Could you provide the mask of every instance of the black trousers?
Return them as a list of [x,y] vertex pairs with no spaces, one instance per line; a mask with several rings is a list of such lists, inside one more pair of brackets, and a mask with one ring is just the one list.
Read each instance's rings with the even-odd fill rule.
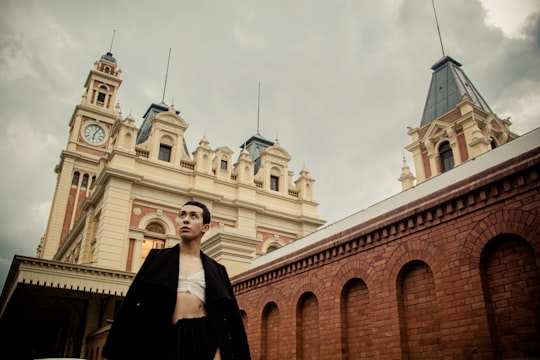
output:
[[209,320],[206,316],[201,318],[181,319],[176,324],[172,324],[169,333],[169,337],[168,360],[213,360],[217,349],[217,340]]

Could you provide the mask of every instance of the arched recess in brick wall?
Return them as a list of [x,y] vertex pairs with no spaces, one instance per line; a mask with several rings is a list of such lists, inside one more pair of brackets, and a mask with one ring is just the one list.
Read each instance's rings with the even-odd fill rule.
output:
[[499,355],[503,358],[517,357],[540,356],[540,273],[533,247],[524,239],[516,234],[503,234],[497,236],[488,242],[481,253],[480,268],[480,273],[493,349],[494,353]]
[[270,285],[265,287],[264,293],[264,297],[258,297],[256,301],[250,302],[246,308],[249,314],[255,314],[252,316],[262,317],[263,311],[267,304],[271,302],[275,303],[282,314],[288,312],[290,307],[289,304],[294,308],[294,305],[299,297],[291,297],[291,292],[282,292],[280,288]]
[[450,276],[449,269],[448,259],[440,249],[436,245],[431,242],[413,239],[405,242],[398,246],[389,257],[385,267],[382,273],[381,281],[386,281],[382,284],[390,293],[394,292],[396,288],[396,282],[398,274],[407,263],[416,260],[423,261],[428,265],[432,272],[436,283],[442,283],[443,279]]
[[488,242],[499,235],[504,234],[515,234],[526,240],[532,247],[536,256],[536,264],[540,269],[540,217],[530,212],[517,209],[495,211],[490,214],[473,226],[465,238],[459,257],[460,267],[464,269],[478,269],[480,265],[480,261],[481,253]]
[[358,278],[352,278],[344,285],[340,298],[341,345],[342,351],[344,358],[349,359],[362,358],[372,358],[370,323],[369,325],[369,292],[365,282]]
[[440,316],[437,305],[438,301],[435,286],[435,280],[430,267],[424,261],[414,260],[407,263],[401,270],[397,278],[397,295],[401,351],[402,359],[431,359],[443,357],[443,348],[441,334]]
[[381,274],[378,272],[373,270],[370,263],[366,261],[361,261],[359,258],[352,259],[342,262],[342,266],[338,269],[333,277],[335,281],[332,281],[332,287],[330,290],[331,296],[338,296],[342,291],[347,282],[352,279],[358,278],[365,282],[368,288],[372,288],[378,284],[380,284],[381,278]]
[[275,302],[268,302],[264,308],[261,321],[261,354],[263,354],[263,358],[267,360],[281,360],[282,358],[280,354],[280,318],[278,306]]
[[296,322],[296,359],[318,359],[320,352],[320,341],[319,330],[320,326],[319,321],[319,303],[317,298],[313,292],[305,292],[300,298],[297,305]]

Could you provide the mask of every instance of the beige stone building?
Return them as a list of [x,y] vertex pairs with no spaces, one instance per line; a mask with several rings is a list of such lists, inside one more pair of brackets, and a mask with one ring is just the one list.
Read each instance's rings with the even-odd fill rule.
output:
[[[317,214],[317,203],[314,197],[314,181],[306,169],[299,170],[297,178],[288,166],[292,156],[276,140],[271,142],[258,133],[248,139],[239,139],[238,156],[227,145],[212,149],[208,139],[202,138],[191,153],[184,137],[189,125],[174,107],[161,102],[152,104],[144,115],[142,124],[139,129],[132,114],[124,117],[117,101],[122,73],[113,54],[107,53],[95,62],[84,84],[85,91],[69,122],[68,140],[55,169],[57,182],[46,231],[39,245],[36,258],[16,256],[9,273],[0,302],[0,330],[12,332],[8,339],[15,339],[24,334],[34,339],[24,349],[23,358],[55,356],[99,358],[100,330],[114,314],[134,275],[151,249],[174,246],[180,240],[177,223],[177,214],[182,204],[191,199],[206,202],[212,213],[211,229],[204,237],[202,247],[207,254],[226,266],[231,276],[248,269],[252,259],[281,247],[312,232],[325,223]],[[87,335],[97,330],[97,343],[89,350],[86,341]]]
[[420,125],[416,128],[409,128],[408,133],[411,137],[411,144],[405,148],[412,154],[416,176],[410,171],[409,166],[404,162],[400,180],[403,190],[408,189],[424,181],[447,171],[490,150],[506,143],[518,136],[509,130],[511,123],[509,119],[502,120],[494,113],[462,69],[461,64],[449,56],[444,56],[432,66],[433,72]]

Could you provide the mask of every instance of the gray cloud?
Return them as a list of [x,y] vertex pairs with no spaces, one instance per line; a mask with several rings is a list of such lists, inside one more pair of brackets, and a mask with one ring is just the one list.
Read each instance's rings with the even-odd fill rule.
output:
[[[1,181],[2,203],[0,210],[0,282],[5,278],[13,254],[33,256],[45,228],[56,179],[53,169],[67,140],[68,124],[75,105],[80,101],[86,77],[94,62],[110,48],[113,29],[117,29],[112,50],[123,72],[119,98],[124,116],[132,112],[139,126],[147,106],[162,99],[168,52],[172,49],[165,101],[174,104],[190,126],[185,136],[191,152],[206,133],[211,147],[228,146],[238,154],[240,145],[257,131],[257,88],[261,81],[260,131],[267,139],[278,141],[293,157],[289,167],[296,175],[305,166],[315,180],[315,193],[321,218],[333,222],[395,194],[400,190],[399,178],[404,147],[409,143],[406,126],[418,126],[431,76],[430,66],[442,56],[430,1],[351,1],[166,1],[140,2],[99,0],[91,6],[75,1],[10,1],[0,3],[0,101],[1,161],[5,171]],[[538,12],[528,19],[522,39],[509,39],[498,29],[485,26],[486,11],[477,0],[436,1],[445,52],[457,60],[496,113],[511,117],[517,134],[537,128],[540,97]]]

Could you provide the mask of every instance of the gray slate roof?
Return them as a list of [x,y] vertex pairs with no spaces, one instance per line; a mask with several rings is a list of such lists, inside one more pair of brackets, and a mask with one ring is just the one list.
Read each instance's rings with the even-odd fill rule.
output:
[[445,56],[431,67],[433,73],[422,117],[420,126],[423,126],[454,108],[461,100],[464,94],[468,94],[474,103],[489,113],[493,113],[488,105],[475,87],[465,73],[461,68],[461,64],[449,56]]

